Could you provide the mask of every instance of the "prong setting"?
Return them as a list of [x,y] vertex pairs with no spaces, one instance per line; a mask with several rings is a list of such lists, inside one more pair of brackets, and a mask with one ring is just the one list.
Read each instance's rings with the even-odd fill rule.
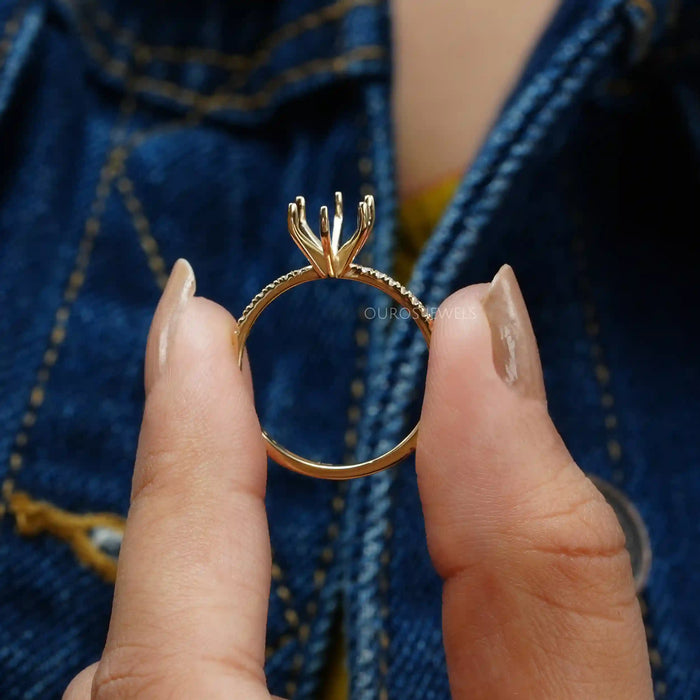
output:
[[367,240],[374,226],[375,214],[374,198],[368,194],[358,205],[357,228],[346,242],[340,245],[343,216],[342,193],[335,192],[333,225],[331,230],[328,208],[323,206],[320,212],[320,237],[315,236],[308,224],[306,217],[306,206],[304,198],[300,196],[296,198],[295,203],[290,203],[288,210],[288,226],[290,235],[320,277],[342,277]]

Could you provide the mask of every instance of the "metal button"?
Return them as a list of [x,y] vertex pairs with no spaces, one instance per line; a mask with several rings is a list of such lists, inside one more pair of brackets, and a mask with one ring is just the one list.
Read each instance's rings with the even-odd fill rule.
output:
[[122,542],[123,532],[107,527],[99,526],[92,529],[90,533],[90,537],[94,545],[105,554],[115,559],[118,559]]
[[648,579],[651,567],[652,558],[651,545],[647,529],[638,510],[626,495],[607,481],[596,475],[588,475],[591,480],[601,492],[614,511],[622,527],[626,540],[626,547],[630,556],[635,585],[637,593],[642,591]]

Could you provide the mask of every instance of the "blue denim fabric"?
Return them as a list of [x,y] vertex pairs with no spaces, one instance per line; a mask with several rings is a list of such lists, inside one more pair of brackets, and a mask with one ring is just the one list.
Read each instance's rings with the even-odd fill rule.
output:
[[[206,1],[1,0],[0,13],[0,468],[16,489],[68,511],[125,513],[143,398],[142,360],[148,325],[168,269],[179,255],[192,260],[200,292],[238,314],[263,284],[304,263],[285,231],[286,203],[303,192],[313,212],[341,189],[348,204],[371,190],[377,199],[377,225],[362,262],[391,271],[396,218],[390,102],[391,48],[387,6],[375,0]],[[700,698],[700,520],[700,383],[697,276],[685,242],[697,227],[700,145],[700,9],[695,2],[567,1],[547,29],[456,196],[419,258],[410,287],[430,307],[464,284],[488,280],[504,260],[513,264],[528,302],[541,349],[552,416],[580,465],[619,486],[638,507],[650,531],[654,562],[643,600],[658,698]],[[268,679],[273,693],[313,698],[326,655],[332,622],[341,610],[348,642],[353,698],[449,698],[440,627],[441,587],[427,554],[413,464],[409,461],[392,470],[342,485],[302,478],[270,464],[268,502],[274,561],[268,635]],[[410,322],[366,321],[362,309],[388,305],[388,299],[365,286],[330,282],[301,287],[276,301],[256,326],[249,343],[260,421],[279,441],[312,458],[328,461],[367,457],[385,449],[405,433],[418,415],[427,352]],[[99,657],[109,616],[112,587],[79,562],[67,543],[49,534],[25,537],[6,513],[0,534],[0,698],[58,698],[73,674]]]

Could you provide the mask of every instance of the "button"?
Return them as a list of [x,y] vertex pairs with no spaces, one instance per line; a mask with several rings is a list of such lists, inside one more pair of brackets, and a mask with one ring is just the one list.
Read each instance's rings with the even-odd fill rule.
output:
[[641,593],[649,577],[652,559],[651,544],[647,529],[639,512],[632,502],[622,491],[598,476],[588,474],[591,480],[601,492],[614,511],[622,527],[626,540],[626,547],[630,556],[634,579],[636,592]]
[[90,538],[95,546],[101,551],[114,559],[118,559],[120,551],[123,536],[123,532],[104,526],[99,526],[92,529],[90,533]]

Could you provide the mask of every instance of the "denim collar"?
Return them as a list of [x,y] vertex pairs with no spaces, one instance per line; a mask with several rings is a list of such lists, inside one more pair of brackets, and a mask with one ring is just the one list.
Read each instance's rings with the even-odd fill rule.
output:
[[145,101],[176,112],[195,111],[201,115],[233,124],[255,125],[291,99],[320,88],[341,76],[348,78],[386,75],[388,68],[386,10],[380,0],[336,0],[330,3],[317,0],[289,3],[268,0],[269,12],[261,12],[258,4],[220,2],[198,3],[169,3],[166,12],[155,3],[84,0],[57,0],[60,11],[79,33],[96,76],[114,88],[129,91]]

